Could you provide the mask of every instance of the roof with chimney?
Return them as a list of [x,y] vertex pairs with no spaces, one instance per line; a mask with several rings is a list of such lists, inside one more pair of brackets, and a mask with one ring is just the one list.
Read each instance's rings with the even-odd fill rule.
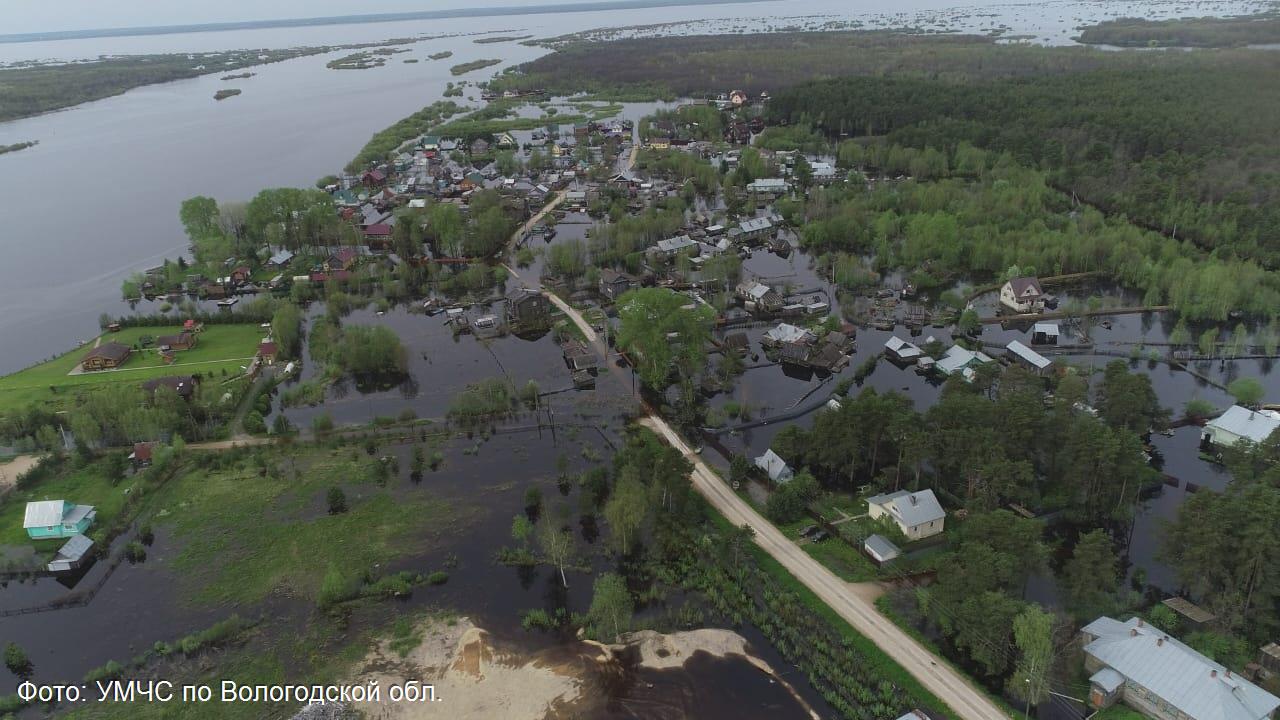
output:
[[1263,720],[1280,705],[1279,699],[1162,631],[1136,618],[1123,622],[1103,616],[1084,627],[1081,632],[1094,639],[1084,647],[1085,653],[1122,675],[1129,682],[1139,685],[1189,717],[1198,720]]
[[882,507],[909,528],[945,518],[945,512],[931,489],[914,492],[900,490],[893,493],[877,495],[868,498],[866,502]]

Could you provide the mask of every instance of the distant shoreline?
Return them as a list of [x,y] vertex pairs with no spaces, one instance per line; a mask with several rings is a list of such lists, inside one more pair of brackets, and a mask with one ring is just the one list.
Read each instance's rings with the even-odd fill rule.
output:
[[757,3],[772,0],[621,0],[613,1],[601,0],[596,2],[551,4],[528,6],[500,6],[392,13],[198,24],[73,30],[39,33],[0,34],[0,43],[5,44],[79,39],[214,32],[257,29],[393,22],[410,20],[509,15],[544,14],[667,7]]

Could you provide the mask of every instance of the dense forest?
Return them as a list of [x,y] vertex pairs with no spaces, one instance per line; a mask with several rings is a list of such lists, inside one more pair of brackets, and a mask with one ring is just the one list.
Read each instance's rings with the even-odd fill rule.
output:
[[1113,53],[1086,49],[1004,46],[976,36],[914,37],[884,33],[785,33],[765,35],[646,39],[572,45],[497,79],[497,87],[540,87],[555,92],[591,92],[624,96],[705,96],[739,88],[753,95],[769,91],[768,118],[775,123],[812,124],[833,136],[887,135],[892,142],[913,147],[955,148],[961,142],[1012,154],[1020,163],[1048,170],[1050,184],[1083,200],[1164,233],[1276,266],[1280,261],[1280,94],[1258,90],[1280,86],[1280,55],[1246,50],[1227,50],[1210,53]]
[[1106,21],[1083,28],[1078,40],[1084,43],[1131,47],[1230,47],[1254,44],[1280,43],[1280,14],[1272,12],[1255,15],[1227,18],[1202,17],[1155,21],[1138,18],[1124,18]]

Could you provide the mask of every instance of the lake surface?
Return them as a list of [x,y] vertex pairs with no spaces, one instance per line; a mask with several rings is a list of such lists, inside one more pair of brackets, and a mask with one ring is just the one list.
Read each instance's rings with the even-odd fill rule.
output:
[[[1259,7],[1253,0],[1099,4],[1074,1],[1029,5],[982,3],[957,8],[951,0],[777,2],[485,17],[0,44],[0,63],[34,59],[67,60],[113,55],[375,42],[395,37],[455,35],[409,45],[411,52],[392,56],[384,68],[337,72],[324,66],[340,52],[254,68],[255,77],[223,83],[216,75],[136,89],[125,94],[39,117],[0,124],[0,145],[38,139],[39,146],[0,157],[0,364],[0,373],[11,372],[59,353],[96,334],[99,314],[127,312],[118,288],[128,274],[187,252],[177,213],[181,201],[199,193],[223,200],[246,200],[267,186],[309,186],[318,178],[342,167],[372,134],[441,97],[452,65],[482,58],[503,58],[504,64],[463,77],[472,81],[547,52],[515,43],[477,44],[466,34],[518,32],[543,37],[607,27],[648,26],[641,34],[740,32],[786,29],[903,27],[981,32],[1004,28],[1007,35],[1032,36],[1045,43],[1069,43],[1073,28],[1083,23],[1122,15],[1233,14]],[[243,94],[220,103],[212,95],[225,87],[239,87]],[[454,57],[432,62],[426,55],[447,49]]]

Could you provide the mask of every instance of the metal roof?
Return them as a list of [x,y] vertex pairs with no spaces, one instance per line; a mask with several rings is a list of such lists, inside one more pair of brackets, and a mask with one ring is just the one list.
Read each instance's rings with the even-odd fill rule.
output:
[[62,524],[67,504],[64,500],[30,501],[25,508],[24,528],[48,527]]
[[1017,340],[1013,340],[1006,346],[1007,350],[1011,352],[1039,369],[1043,369],[1048,367],[1053,363],[1048,359],[1041,355]]
[[909,528],[945,518],[945,513],[932,490],[926,489],[914,493],[904,490],[900,490],[893,493],[873,496],[867,499],[867,503],[884,507],[892,515]]
[[767,218],[754,218],[743,221],[739,226],[744,234],[753,232],[766,231],[772,228],[772,222]]
[[773,341],[784,343],[815,342],[817,337],[805,329],[786,323],[782,323],[765,333],[765,337]]
[[657,246],[660,251],[669,253],[696,246],[696,242],[686,235],[682,235],[658,241]]
[[885,347],[903,358],[920,356],[922,352],[918,347],[911,343],[902,339],[895,335],[885,342]]
[[1057,323],[1047,322],[1036,322],[1033,327],[1033,333],[1043,333],[1043,334],[1056,336],[1060,334],[1059,326]]
[[1256,686],[1163,632],[1135,618],[1122,622],[1103,616],[1084,627],[1082,631],[1096,638],[1083,648],[1085,652],[1194,720],[1265,720],[1280,704],[1280,699]]
[[755,465],[759,468],[767,473],[771,480],[777,483],[784,483],[792,479],[794,474],[785,461],[771,449],[767,449],[764,454],[755,459]]
[[899,548],[886,538],[878,534],[874,534],[867,537],[864,541],[864,547],[870,552],[883,561],[888,561],[900,556],[901,552]]
[[974,363],[983,364],[993,361],[990,357],[979,351],[972,351],[955,344],[945,352],[943,357],[937,362],[936,367],[945,374],[949,375],[955,372],[967,368]]
[[93,540],[82,534],[76,534],[71,537],[58,551],[54,559],[59,561],[59,559],[73,561],[79,560],[87,552],[93,547]]
[[1108,695],[1115,692],[1124,682],[1124,677],[1112,668],[1103,668],[1090,677],[1090,682],[1103,690]]
[[1234,405],[1220,416],[1207,424],[1207,428],[1214,428],[1243,438],[1247,438],[1255,442],[1261,442],[1267,439],[1280,425],[1280,415],[1270,411],[1254,411],[1238,405]]

